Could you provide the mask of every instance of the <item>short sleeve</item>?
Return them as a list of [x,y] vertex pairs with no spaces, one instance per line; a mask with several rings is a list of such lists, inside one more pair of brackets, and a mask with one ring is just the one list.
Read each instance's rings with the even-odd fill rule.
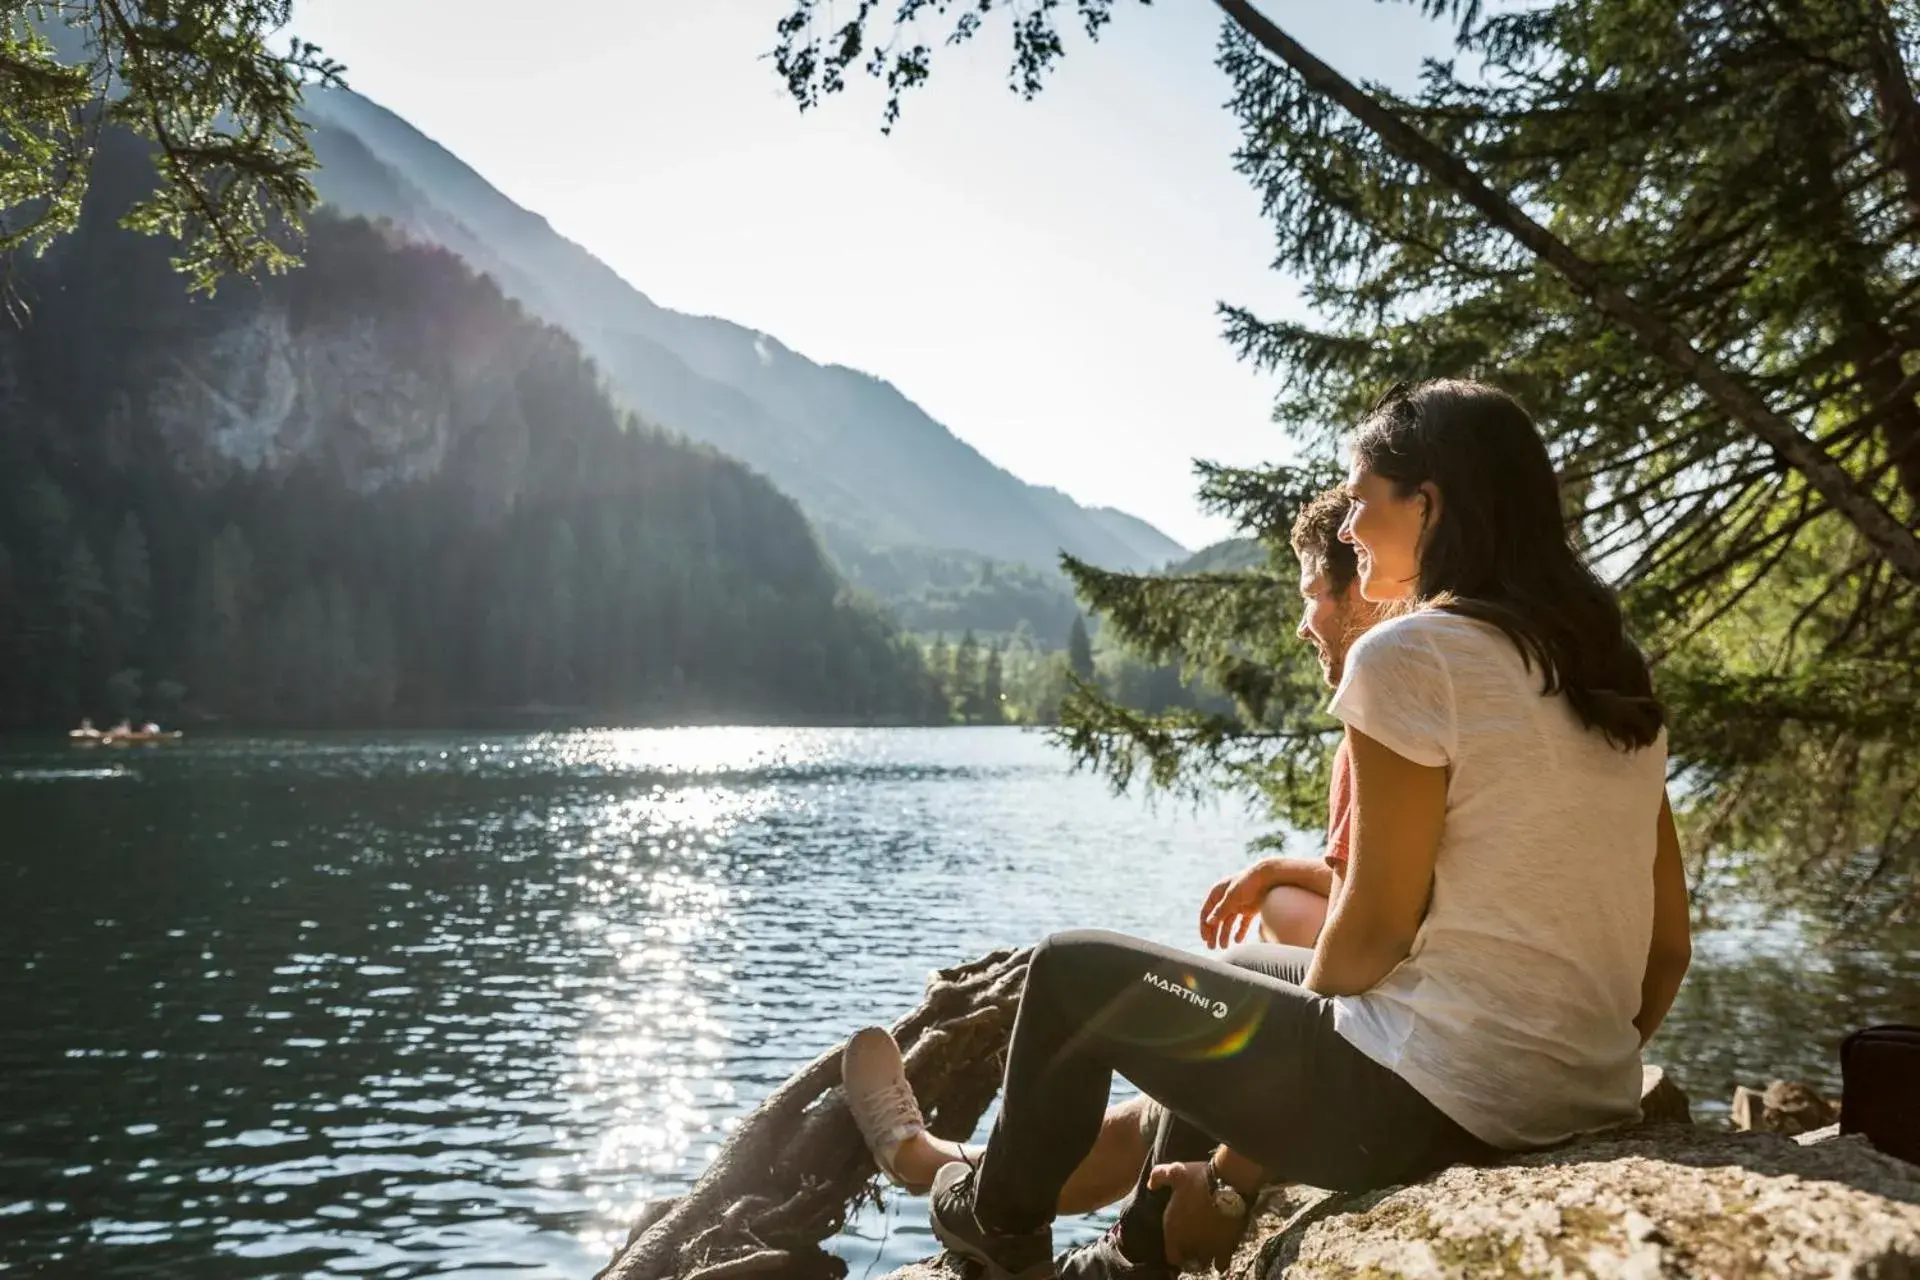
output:
[[1452,762],[1457,748],[1452,680],[1441,653],[1432,642],[1418,614],[1384,623],[1356,641],[1347,655],[1342,678],[1328,709],[1333,715],[1401,756],[1425,767],[1444,767]]

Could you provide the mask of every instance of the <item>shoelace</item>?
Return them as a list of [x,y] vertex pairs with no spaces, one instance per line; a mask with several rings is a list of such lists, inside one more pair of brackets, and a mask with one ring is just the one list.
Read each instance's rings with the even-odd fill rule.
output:
[[894,1080],[886,1083],[871,1096],[872,1113],[877,1121],[876,1128],[882,1128],[891,1140],[899,1140],[915,1129],[924,1128],[924,1119],[910,1084],[904,1080]]

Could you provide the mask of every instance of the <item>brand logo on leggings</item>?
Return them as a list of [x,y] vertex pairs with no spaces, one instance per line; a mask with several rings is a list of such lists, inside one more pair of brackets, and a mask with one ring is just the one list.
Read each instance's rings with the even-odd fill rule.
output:
[[1152,971],[1148,971],[1142,975],[1145,982],[1163,991],[1173,994],[1202,1009],[1209,1011],[1215,1019],[1225,1019],[1229,1010],[1225,1001],[1211,1000],[1179,983],[1170,980]]

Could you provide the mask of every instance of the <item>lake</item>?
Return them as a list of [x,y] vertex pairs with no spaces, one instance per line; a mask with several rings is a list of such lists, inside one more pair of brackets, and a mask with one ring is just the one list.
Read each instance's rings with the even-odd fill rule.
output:
[[[1151,808],[1070,771],[1045,737],[1007,729],[813,730],[704,728],[508,736],[425,735],[216,738],[128,751],[16,742],[0,747],[0,879],[10,906],[0,950],[0,1268],[48,1275],[242,1277],[308,1275],[586,1277],[604,1262],[640,1202],[688,1184],[735,1121],[795,1068],[861,1024],[890,1021],[918,1001],[927,971],[1066,926],[1096,924],[1190,946],[1203,890],[1237,863],[1260,826],[1236,809]],[[1870,949],[1818,949],[1794,923],[1740,915],[1697,939],[1695,969],[1653,1051],[1705,1109],[1723,1109],[1733,1084],[1790,1074],[1833,1088],[1838,1036],[1874,1020],[1920,1021],[1920,948],[1910,936]],[[857,1277],[933,1251],[921,1201],[861,1215],[835,1245]]]

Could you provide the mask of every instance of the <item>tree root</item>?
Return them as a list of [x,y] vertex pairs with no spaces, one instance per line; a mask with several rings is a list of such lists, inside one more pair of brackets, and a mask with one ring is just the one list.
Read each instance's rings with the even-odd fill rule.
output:
[[[819,1246],[843,1227],[849,1208],[870,1191],[877,1170],[849,1115],[839,1086],[842,1044],[836,1044],[786,1081],[733,1132],[701,1178],[683,1196],[647,1205],[624,1246],[595,1280],[838,1280],[846,1266]],[[894,1026],[910,1079],[933,1134],[958,1139],[969,1137],[1000,1086],[1013,1019],[1024,983],[1028,951],[1000,950],[967,964],[933,974],[923,1003]]]

